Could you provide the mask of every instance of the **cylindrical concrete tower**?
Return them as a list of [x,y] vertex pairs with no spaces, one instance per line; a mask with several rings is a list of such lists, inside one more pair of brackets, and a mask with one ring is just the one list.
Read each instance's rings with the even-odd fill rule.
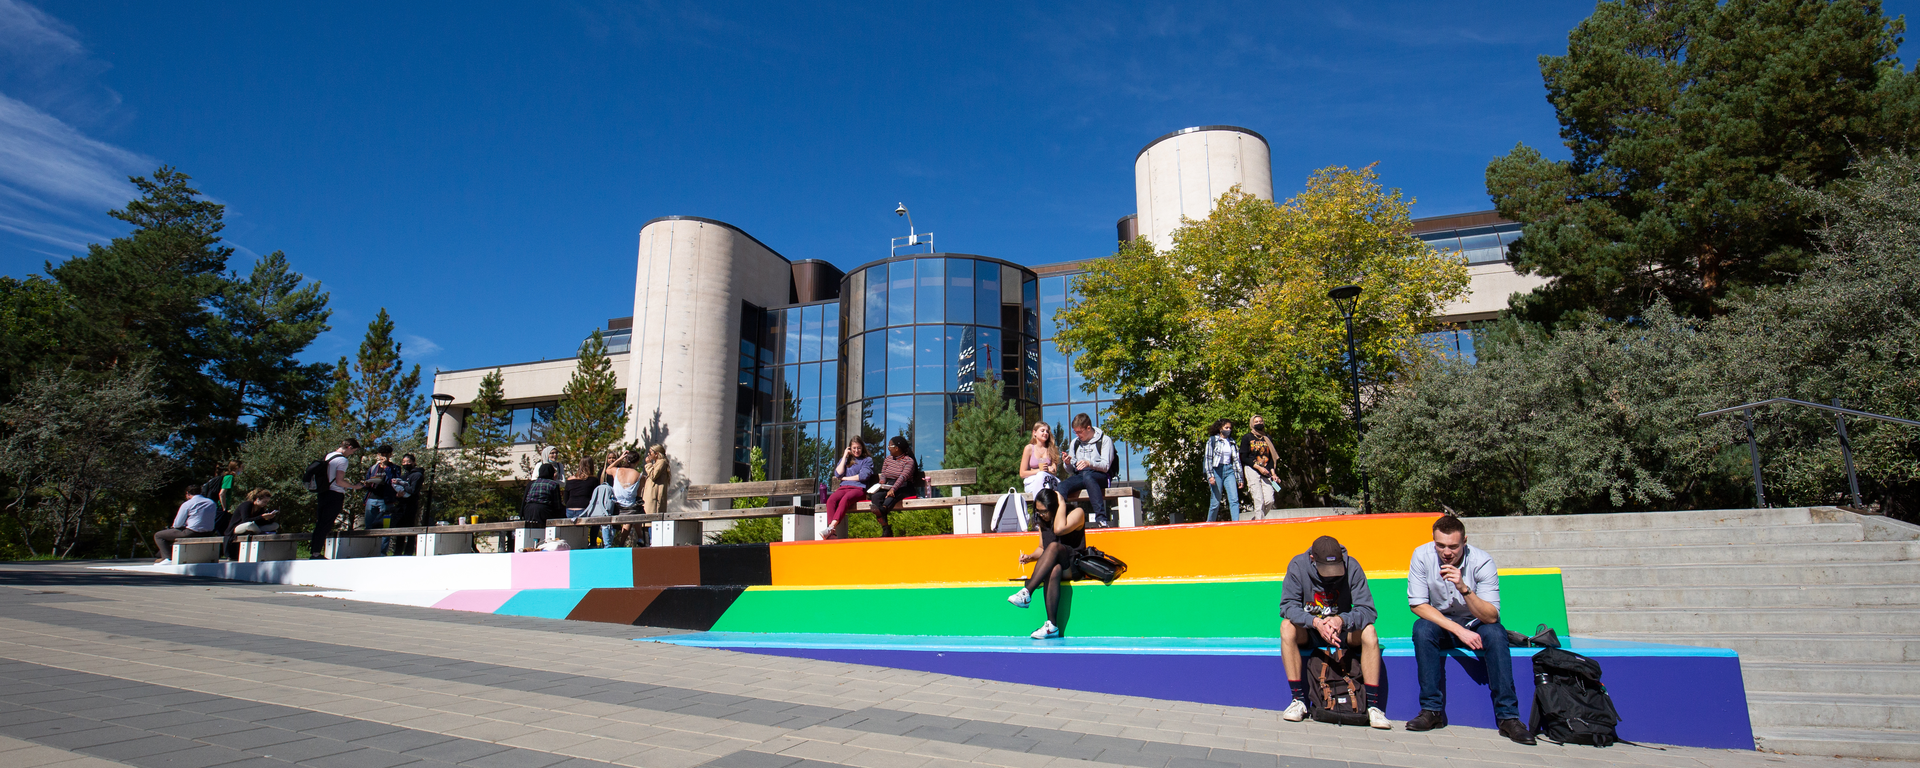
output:
[[644,443],[664,443],[674,474],[668,502],[669,509],[684,507],[686,485],[724,483],[732,475],[738,363],[743,302],[765,307],[785,305],[791,296],[790,261],[743,231],[721,221],[671,215],[649,221],[640,231],[628,394],[628,437]]
[[1182,218],[1201,219],[1208,215],[1217,199],[1236,184],[1245,192],[1270,201],[1273,195],[1269,145],[1261,135],[1249,129],[1231,126],[1202,126],[1175,131],[1150,142],[1136,157],[1137,233],[1164,251],[1172,246],[1172,234],[1181,224]]

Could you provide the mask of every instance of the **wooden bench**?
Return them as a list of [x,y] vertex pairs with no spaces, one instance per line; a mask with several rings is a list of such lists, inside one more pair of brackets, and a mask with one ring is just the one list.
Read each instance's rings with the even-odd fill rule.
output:
[[[995,533],[994,512],[1004,494],[967,496],[966,503],[953,505],[953,529],[956,534]],[[1140,494],[1135,488],[1117,485],[1108,487],[1103,496],[1118,528],[1137,527],[1144,524],[1140,503]],[[1067,499],[1068,504],[1087,504],[1087,495],[1083,492],[1077,492]],[[1029,510],[1033,501],[1033,494],[1025,494]]]
[[650,525],[666,518],[662,514],[627,514],[619,515],[551,519],[547,521],[544,538],[565,541],[570,548],[582,549],[587,547],[590,539],[589,532],[594,526],[635,524]]
[[430,556],[475,553],[474,536],[479,535],[500,535],[509,540],[505,551],[520,551],[537,545],[546,530],[522,519],[505,522],[342,531],[327,540],[326,555],[330,560],[377,556],[381,538],[416,538],[415,556]]
[[[667,513],[651,523],[650,545],[657,546],[695,545],[704,543],[704,522],[710,520],[732,520],[777,517],[782,518],[783,541],[810,540],[816,538],[814,501],[819,483],[810,477],[797,479],[689,486],[687,500],[700,504],[698,510]],[[736,509],[731,506],[735,499],[765,497],[769,500],[770,506]]]

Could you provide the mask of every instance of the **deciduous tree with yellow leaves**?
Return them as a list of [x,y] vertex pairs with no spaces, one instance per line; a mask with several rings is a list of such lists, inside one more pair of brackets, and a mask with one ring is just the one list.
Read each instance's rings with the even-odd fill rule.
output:
[[1350,470],[1356,441],[1347,404],[1345,326],[1327,291],[1348,283],[1363,287],[1355,315],[1363,387],[1401,375],[1429,358],[1420,338],[1444,304],[1465,292],[1468,274],[1457,255],[1438,251],[1411,235],[1410,201],[1380,186],[1372,166],[1356,170],[1336,166],[1314,172],[1302,193],[1278,205],[1234,189],[1221,197],[1210,216],[1176,230],[1172,250],[1160,251],[1144,239],[1128,243],[1078,277],[1079,300],[1059,314],[1061,352],[1079,355],[1076,363],[1091,385],[1119,394],[1104,427],[1115,436],[1147,450],[1147,467],[1163,485],[1163,508],[1201,510],[1207,491],[1199,463],[1206,427],[1218,418],[1231,419],[1241,435],[1251,414],[1262,414],[1281,453],[1282,506],[1320,506],[1354,490]]

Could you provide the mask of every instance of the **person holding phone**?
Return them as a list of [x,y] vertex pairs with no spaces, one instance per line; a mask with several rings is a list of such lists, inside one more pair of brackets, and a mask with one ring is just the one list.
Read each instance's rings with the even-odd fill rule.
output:
[[1383,709],[1379,689],[1382,665],[1381,645],[1374,624],[1377,612],[1363,568],[1333,536],[1321,536],[1313,542],[1309,550],[1293,558],[1286,569],[1280,606],[1282,661],[1293,699],[1281,716],[1285,720],[1298,723],[1308,715],[1307,685],[1302,676],[1302,651],[1320,647],[1360,651],[1369,725],[1382,730],[1392,727]]
[[864,441],[860,436],[853,436],[848,442],[840,458],[833,468],[832,475],[840,481],[824,503],[827,510],[827,529],[821,538],[826,539],[844,538],[845,534],[843,528],[846,516],[865,495],[867,486],[876,482],[877,474],[873,458],[868,455]]
[[1420,712],[1405,725],[1408,731],[1424,731],[1445,727],[1445,667],[1448,649],[1468,648],[1483,662],[1499,732],[1518,744],[1535,745],[1535,738],[1520,718],[1506,630],[1500,623],[1500,603],[1497,567],[1490,553],[1468,546],[1462,521],[1450,515],[1437,518],[1432,529],[1433,541],[1416,548],[1410,561],[1408,580],[1409,605],[1417,618],[1412,629],[1420,689]]
[[889,518],[890,511],[902,501],[912,496],[919,483],[921,473],[909,442],[904,436],[897,435],[889,439],[887,446],[888,454],[879,472],[879,482],[868,489],[870,508],[880,525],[882,537],[891,537],[893,533]]
[[1051,488],[1043,488],[1036,495],[1034,506],[1040,525],[1040,546],[1030,553],[1022,553],[1018,559],[1021,564],[1036,563],[1033,573],[1021,589],[1007,598],[1009,603],[1022,609],[1029,606],[1033,590],[1045,587],[1045,603],[1047,618],[1044,624],[1029,636],[1037,640],[1056,638],[1061,635],[1059,607],[1062,584],[1079,577],[1075,562],[1085,546],[1086,513],[1078,508],[1067,508],[1060,493]]

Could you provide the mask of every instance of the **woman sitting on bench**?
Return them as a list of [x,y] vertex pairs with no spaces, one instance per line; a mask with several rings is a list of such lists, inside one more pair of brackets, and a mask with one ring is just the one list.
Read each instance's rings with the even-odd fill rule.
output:
[[919,484],[920,471],[908,440],[902,436],[894,436],[887,444],[888,455],[879,473],[879,483],[869,490],[870,507],[880,525],[882,538],[893,536],[888,513],[903,500],[913,497]]
[[1085,512],[1077,507],[1061,511],[1064,505],[1061,495],[1053,488],[1044,488],[1036,493],[1034,506],[1040,529],[1041,545],[1031,553],[1024,553],[1018,558],[1021,564],[1037,562],[1032,575],[1020,590],[1008,598],[1008,602],[1020,608],[1028,608],[1033,590],[1045,584],[1045,603],[1047,619],[1041,628],[1030,634],[1033,639],[1057,638],[1061,635],[1059,610],[1060,592],[1063,581],[1071,581],[1079,575],[1074,563],[1085,548]]

